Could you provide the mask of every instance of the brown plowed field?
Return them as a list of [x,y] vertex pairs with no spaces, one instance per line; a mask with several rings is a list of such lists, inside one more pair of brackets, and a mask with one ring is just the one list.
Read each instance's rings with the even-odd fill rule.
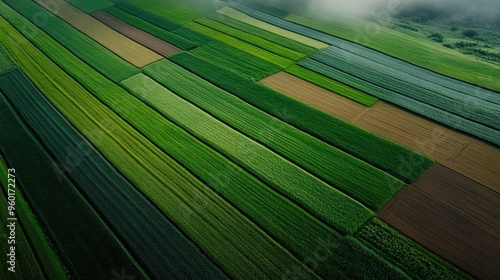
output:
[[367,107],[336,94],[306,81],[284,72],[280,72],[263,79],[260,82],[284,94],[310,106],[350,122],[367,110]]
[[97,11],[91,14],[96,18],[103,23],[117,31],[122,34],[146,47],[164,56],[169,56],[174,54],[180,52],[180,49],[150,34],[130,25],[111,15],[104,11]]
[[121,34],[107,26],[91,16],[77,9],[65,1],[48,1],[36,0],[37,3],[67,22],[75,28],[127,61],[138,67],[142,67],[154,62],[163,58],[163,57]]
[[443,164],[479,182],[480,183],[489,187],[500,193],[500,149],[498,148],[475,139],[470,139],[470,143],[459,155]]
[[500,234],[499,222],[500,212],[500,195],[493,191],[465,177],[442,166],[437,165],[432,167],[412,186],[408,186],[396,195],[378,214],[380,218],[431,250],[442,256],[472,274],[482,279],[494,279],[500,275]]
[[379,101],[374,105],[364,114],[353,122],[354,124],[383,137],[405,146],[413,150],[428,156],[438,161],[442,162],[454,157],[462,151],[466,146],[468,142],[465,136],[416,115],[403,110],[384,102]]
[[260,82],[274,89],[297,100],[334,116],[348,121],[375,134],[428,156],[442,164],[500,193],[500,149],[491,145],[453,130],[387,103],[379,101],[371,107],[366,107],[294,76],[281,72],[264,79]]

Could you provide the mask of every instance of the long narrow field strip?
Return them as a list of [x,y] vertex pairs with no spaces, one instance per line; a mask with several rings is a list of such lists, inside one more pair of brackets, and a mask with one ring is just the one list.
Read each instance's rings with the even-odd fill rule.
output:
[[233,47],[241,50],[261,59],[276,65],[282,68],[285,68],[293,64],[293,61],[280,56],[268,51],[262,49],[251,44],[245,42],[223,33],[195,22],[191,22],[184,25],[186,27],[190,29],[203,34],[203,35],[211,37],[216,40],[220,41]]
[[182,50],[150,34],[128,24],[113,16],[109,14],[104,11],[98,11],[91,14],[96,18],[103,23],[112,28],[120,33],[163,56],[170,56]]
[[[88,15],[75,8],[66,2],[61,0],[55,6],[41,0],[37,0],[36,2],[74,27],[78,30],[102,45],[127,61],[138,67],[142,67],[162,58],[161,56],[128,38]],[[29,0],[21,0],[25,1]]]
[[129,14],[113,6],[105,9],[107,13],[127,23],[148,33],[152,35],[176,46],[184,50],[189,50],[194,48],[198,46],[198,44],[171,32],[156,26],[142,19],[135,16]]
[[288,68],[284,71],[304,80],[309,82],[345,97],[357,102],[363,105],[367,106],[371,106],[376,103],[378,99],[372,96],[353,88],[329,78],[307,69],[296,65],[294,65]]
[[131,15],[142,19],[158,27],[168,31],[176,29],[180,27],[180,25],[170,20],[145,10],[141,8],[142,5],[138,6],[127,2],[118,2],[113,6]]
[[[35,255],[40,261],[40,268],[46,277],[48,279],[52,279],[56,280],[68,278],[67,270],[62,263],[54,248],[51,244],[46,234],[42,228],[24,197],[24,192],[17,186],[16,197],[16,202],[15,209],[18,220],[21,224],[29,243],[31,246]],[[7,182],[8,169],[3,159],[0,156],[0,182]],[[25,265],[20,265],[20,267],[27,267],[37,262],[30,262]],[[4,185],[4,190],[7,192],[8,185]],[[17,275],[22,275],[21,273],[17,273]]]
[[243,41],[256,46],[285,58],[296,61],[301,59],[305,57],[305,55],[275,43],[267,40],[255,35],[249,34],[238,29],[233,28],[208,18],[201,18],[194,21],[198,23]]
[[[298,207],[277,194],[265,185],[254,179],[245,172],[226,160],[216,155],[214,151],[183,135],[179,131],[154,121],[156,129],[164,133],[158,137],[170,146],[169,150],[176,159],[229,200],[242,211],[288,248],[302,258],[306,259],[316,252],[319,243],[327,242],[330,252],[323,261],[317,263],[315,271],[322,277],[329,279],[341,277],[355,273],[379,278],[388,275],[403,277],[398,271],[390,271],[393,267],[362,245],[349,238],[343,237],[321,225],[317,220],[307,215]],[[274,160],[276,156],[245,137],[160,85],[148,77],[140,74],[121,83],[145,102],[200,139],[226,149],[229,157],[242,160],[269,170],[273,174],[290,174],[287,189],[293,190],[293,179],[303,171],[299,170],[280,169],[284,161]],[[358,204],[339,196],[336,198],[327,191],[322,194],[310,189],[319,186],[313,182],[303,182],[302,187],[295,188],[295,193],[300,194],[303,189],[313,196],[314,203],[321,203],[324,195],[329,208],[342,214],[338,216],[337,225],[345,222],[343,231],[359,227],[356,223],[366,220],[371,214]],[[362,260],[366,258],[372,259],[372,264],[366,265]],[[347,258],[357,265],[345,264]],[[235,142],[242,143],[237,148],[233,147]],[[157,141],[157,145],[166,146]],[[190,159],[197,158],[195,162]]]
[[[284,21],[280,19],[278,26],[284,25],[289,26],[294,23],[309,27],[306,32],[313,37],[320,36],[330,44],[340,46],[347,46],[351,52],[360,49],[370,53],[370,57],[379,50],[385,61],[389,60],[394,61],[400,59],[415,65],[407,65],[414,70],[416,65],[435,72],[432,76],[439,76],[440,84],[442,84],[443,77],[438,73],[500,92],[500,82],[492,77],[499,76],[500,66],[478,60],[474,57],[465,55],[438,45],[431,41],[411,36],[381,25],[376,39],[356,31],[357,27],[361,30],[371,22],[361,19],[348,19],[344,16],[330,17],[323,23],[324,17],[319,16],[314,20],[298,15],[290,14]],[[453,87],[466,85],[453,79],[445,78],[453,83],[458,83]],[[466,90],[465,93],[471,93],[473,90]],[[354,43],[365,45],[363,47]],[[414,75],[421,77],[420,73]],[[322,32],[313,32],[317,30]]]
[[74,6],[86,13],[90,13],[94,12],[98,10],[101,10],[108,7],[113,5],[113,3],[107,0],[64,0],[70,3]]
[[[345,195],[325,184],[256,142],[250,139],[181,98],[174,94],[146,76],[141,75],[130,78],[122,83],[140,98],[171,119],[183,128],[189,131],[208,144],[261,178],[279,192],[290,198],[321,219],[326,221],[337,230],[346,233],[352,233],[371,216],[370,211]],[[182,86],[189,87],[194,91],[202,88],[191,84],[188,79]],[[173,146],[170,150],[174,153],[177,149]],[[288,174],[287,178],[282,178],[281,174]],[[206,87],[205,91],[210,92],[210,88]],[[146,69],[146,73],[150,73],[150,69]],[[236,147],[234,143],[240,143]]]
[[[365,161],[407,181],[412,181],[419,177],[431,164],[431,160],[349,124],[288,97],[263,85],[247,79],[185,53],[181,53],[171,57],[172,60],[214,84],[222,88],[271,115],[308,133]],[[280,123],[273,125],[277,120],[267,115],[267,121],[261,127],[276,127],[275,131],[269,135],[274,135],[289,127]],[[385,183],[380,185],[389,188],[399,185],[388,176]],[[252,136],[264,136],[263,128],[259,128]],[[408,162],[407,158],[413,158],[403,171],[401,167],[401,162]],[[306,148],[313,143],[317,143],[317,140],[307,140]],[[324,154],[319,156],[314,162],[323,163],[317,159],[324,158]],[[300,132],[301,137],[312,138]],[[268,136],[267,140],[262,138],[262,141],[274,140]],[[248,107],[244,102],[239,108]],[[304,152],[303,147],[299,148],[303,150],[297,153],[300,154]],[[325,168],[325,164],[321,164],[321,168]],[[325,159],[324,163],[330,161]],[[227,99],[231,97],[223,97]],[[258,112],[263,116],[262,112]],[[331,147],[327,149],[331,151]]]
[[171,32],[175,34],[191,41],[201,46],[210,42],[215,41],[213,38],[204,35],[200,33],[185,27],[182,27]]
[[[273,278],[280,277],[292,267],[296,267],[308,277],[317,278],[314,274],[289,253],[219,196],[155,146],[83,88],[79,83],[72,79],[25,39],[11,26],[0,18],[1,39],[9,49],[23,46],[14,54],[19,65],[42,92],[80,132],[126,177],[208,255],[233,278],[246,279],[253,277],[263,278],[268,277]],[[73,74],[78,80],[109,105],[119,105],[123,96],[129,94],[87,66],[48,38],[38,36],[37,38],[47,40],[46,45],[58,48],[60,56],[51,57],[62,67],[79,65]],[[134,107],[127,106],[123,112],[134,115]],[[143,119],[143,126],[155,126],[147,119]],[[103,135],[95,136],[91,131],[105,131]],[[22,24],[30,25],[27,21]]]
[[403,110],[383,102],[379,102],[352,123],[358,126],[430,157],[436,160],[440,163],[482,184],[500,192],[500,172],[498,172],[497,162],[500,157],[500,150],[499,148],[467,136]]
[[414,186],[451,207],[457,210],[481,226],[486,231],[495,236],[500,237],[500,210],[497,208],[500,201],[500,194],[478,183],[471,180],[466,177],[439,164],[434,164],[414,185]]
[[[133,9],[142,11],[151,15],[156,16],[181,24],[202,17],[206,14],[213,12],[215,8],[219,3],[211,1],[187,0],[180,1],[176,0],[128,0],[127,2]],[[121,2],[116,0],[113,2]],[[118,3],[120,6],[122,3]]]
[[[338,189],[356,200],[373,209],[378,209],[405,184],[384,172],[281,121],[253,107],[234,96],[214,86],[174,64],[165,60],[153,64],[144,69],[144,72],[165,86],[239,131],[275,151],[282,156]],[[363,178],[350,176],[351,174],[364,174]],[[175,83],[171,81],[184,81],[181,83]],[[201,95],[197,92],[205,92],[205,95]]]
[[230,17],[224,15],[220,13],[214,13],[207,16],[210,19],[231,27],[242,31],[246,33],[254,35],[269,41],[283,46],[289,49],[296,51],[305,55],[309,55],[317,51],[317,49],[286,37],[277,34],[243,22]]
[[270,75],[281,70],[280,67],[249,54],[245,52],[217,41],[212,42],[197,48],[190,52],[194,55],[210,62],[223,68],[225,68],[244,76],[252,79],[257,80]]
[[374,218],[364,225],[354,236],[369,247],[380,253],[395,263],[413,279],[444,279],[448,280],[467,279],[474,279],[448,262],[404,235],[377,218]]
[[451,127],[473,135],[495,144],[500,145],[500,131],[491,128],[463,118],[440,109],[421,102],[416,100],[372,84],[322,63],[311,59],[299,61],[299,65],[358,89],[369,93],[383,100],[388,101],[416,113]]
[[470,139],[470,141],[465,149],[456,156],[448,161],[443,163],[446,166],[486,186],[487,186],[500,193],[500,174],[498,164],[498,160],[500,157],[500,148],[496,146],[490,145],[475,139]]
[[[500,192],[500,175],[496,162],[500,155],[500,149],[491,145],[462,134],[431,121],[383,102],[379,102],[370,108],[366,108],[344,98],[332,95],[333,94],[304,81],[280,72],[260,81],[272,88],[334,116],[348,121],[359,127],[427,156],[452,169],[484,185]],[[316,97],[316,93],[333,101],[331,103]]]
[[[4,156],[9,165],[16,167],[16,185],[23,190],[26,197],[32,206],[51,239],[55,244],[70,272],[75,278],[99,279],[112,277],[111,270],[123,267],[130,273],[136,275],[138,279],[148,279],[144,273],[106,225],[69,180],[56,168],[52,160],[19,119],[2,95],[0,99],[0,113],[3,120],[2,128],[10,132],[0,134],[0,142],[4,149]],[[0,78],[2,89],[6,84],[8,75]]]
[[0,43],[0,75],[6,74],[12,70],[16,69],[16,67],[12,62],[9,55],[8,51],[2,43]]
[[457,156],[467,145],[469,141],[466,136],[433,122],[384,102],[378,102],[352,123],[374,133],[434,159],[440,162],[445,162]]
[[384,54],[373,50],[358,44],[353,43],[339,38],[322,34],[323,36],[327,36],[328,40],[327,41],[333,45],[328,49],[332,50],[337,49],[337,53],[340,50],[348,52],[346,54],[349,58],[361,57],[373,62],[383,65],[390,68],[392,72],[397,71],[398,74],[410,74],[414,79],[418,79],[422,83],[416,83],[420,86],[426,86],[432,89],[434,87],[444,88],[444,90],[451,90],[458,93],[477,98],[496,104],[500,104],[500,97],[498,93],[469,84],[462,81],[451,78],[411,64],[405,61],[395,59]]
[[[30,244],[26,236],[26,232],[21,226],[20,219],[14,220],[12,219],[19,217],[17,209],[22,202],[19,198],[20,191],[19,187],[16,183],[15,172],[8,172],[0,156],[0,172],[3,172],[0,176],[0,206],[3,211],[0,211],[0,217],[4,225],[0,232],[2,236],[2,242],[0,249],[3,253],[0,260],[4,264],[2,267],[2,275],[10,275],[9,279],[46,279],[43,272],[41,263],[36,259],[36,253]],[[14,258],[14,262],[10,264],[11,258],[12,254]],[[13,223],[15,227],[9,227]],[[11,251],[12,247],[16,249]],[[11,217],[10,213],[14,214]],[[13,209],[11,212],[9,209]]]
[[415,240],[478,278],[489,279],[495,278],[500,272],[500,267],[496,264],[500,253],[500,237],[498,230],[500,214],[498,207],[500,200],[500,194],[480,185],[464,176],[440,166],[434,166],[416,182],[414,186],[407,187],[390,201],[379,214],[382,219]]
[[[21,72],[17,71],[11,74],[11,81],[6,86],[6,95],[50,152],[66,174],[70,178],[76,183],[76,187],[85,195],[95,208],[109,224],[110,228],[114,231],[150,276],[157,278],[201,278],[205,277],[221,279],[225,278],[216,266],[190,241],[180,232],[147,200],[108,163],[43,97],[40,93],[32,94],[37,91]],[[98,137],[106,132],[100,131],[90,131]],[[71,158],[78,159],[77,163],[68,158],[68,150],[71,150]],[[94,174],[91,178],[87,174]]]
[[[268,233],[301,258],[306,258],[313,254],[319,239],[327,240],[331,243],[344,244],[348,241],[324,226],[316,219],[308,215],[301,209],[235,165],[173,126],[162,122],[155,121],[156,129],[162,132],[156,144],[170,151],[173,157],[227,199],[244,213],[249,216]],[[150,78],[141,74],[123,82],[133,93],[167,117],[205,142],[222,147],[231,147],[227,154],[234,160],[242,160],[254,166],[261,165],[268,170],[262,172],[288,174],[292,177],[300,177],[301,169],[289,170],[282,168],[284,160],[275,160],[276,156],[255,144],[243,135],[239,134],[188,102],[166,89]],[[314,182],[303,182],[301,189],[290,186],[283,186],[297,194],[305,194],[304,190],[315,196],[321,190],[326,190],[324,198],[315,197],[313,201],[319,205],[328,200],[327,207],[339,212],[337,224],[344,223],[342,231],[359,227],[356,223],[364,221],[372,215],[360,205],[342,195],[332,196],[331,188],[312,189],[319,185]],[[318,265],[317,272],[322,277],[331,278],[360,269],[370,274],[377,273],[368,266],[361,265],[344,267],[340,265],[344,258],[358,258],[357,256],[371,256],[360,247],[355,246],[341,253],[336,254],[324,262]],[[231,144],[237,141],[242,143],[237,149]],[[380,262],[380,258],[374,254],[371,258],[376,262]],[[266,164],[262,164],[262,155],[269,159]],[[196,162],[191,161],[193,157],[197,158]],[[381,267],[385,266],[381,261]]]
[[[20,0],[22,1],[12,0],[7,0],[6,3],[27,19],[31,21],[78,57],[83,60],[108,78],[116,82],[123,80],[140,72],[138,68],[120,58],[112,52],[97,43],[81,33],[71,26],[62,20],[52,15],[46,10],[32,1]],[[3,16],[12,21],[17,19],[5,11]],[[42,22],[36,19],[35,15],[43,15],[47,20]]]
[[318,109],[329,114],[347,121],[351,122],[369,108],[357,103],[351,101],[332,92],[284,72],[279,72],[279,73],[269,76],[261,80],[260,82],[267,86],[286,95],[310,106]]
[[328,45],[324,43],[307,37],[287,30],[267,23],[263,21],[254,18],[230,7],[226,6],[218,10],[217,12],[224,15],[234,19],[254,26],[265,30],[279,35],[301,43],[316,49],[320,49],[328,47]]
[[500,105],[491,103],[482,99],[458,92],[421,79],[413,75],[394,70],[394,69],[335,47],[331,47],[313,54],[311,58],[331,67],[335,68],[346,73],[380,87],[408,97],[451,113],[456,115],[495,129],[500,129],[500,121],[497,116],[500,115]]

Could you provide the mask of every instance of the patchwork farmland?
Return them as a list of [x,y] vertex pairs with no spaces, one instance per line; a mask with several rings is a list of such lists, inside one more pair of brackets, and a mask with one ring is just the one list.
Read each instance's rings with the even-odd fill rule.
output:
[[[52,0],[0,0],[0,201],[1,213],[2,225],[0,279],[495,279],[500,273],[500,88],[497,82],[477,77],[500,77],[499,65],[442,53],[442,65],[425,64],[423,54],[435,50],[423,43],[413,55],[378,42],[357,42],[343,24],[254,0],[240,1],[165,0],[98,0],[76,1]],[[382,29],[383,41],[392,38],[404,45],[404,38]]]

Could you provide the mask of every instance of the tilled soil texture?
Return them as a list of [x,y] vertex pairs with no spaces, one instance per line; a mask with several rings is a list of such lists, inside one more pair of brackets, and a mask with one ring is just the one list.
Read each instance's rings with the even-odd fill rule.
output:
[[499,148],[453,130],[387,103],[380,101],[370,107],[366,107],[348,99],[289,74],[280,72],[261,80],[262,83],[288,96],[334,116],[352,123],[375,134],[423,154],[456,171],[500,193],[500,148]]
[[442,256],[471,274],[482,279],[494,279],[500,275],[500,267],[497,263],[500,259],[500,200],[500,194],[470,179],[439,164],[434,164],[420,179],[397,194],[378,214],[380,218],[431,250]]
[[53,1],[49,3],[41,0],[36,0],[36,2],[51,12],[67,22],[75,28],[129,62],[138,67],[142,67],[161,59],[163,57],[145,47],[121,34],[89,15],[88,15],[77,9],[65,1]]
[[339,95],[308,82],[285,72],[280,72],[278,73],[267,77],[260,81],[262,83],[286,95],[310,106],[337,117],[350,122],[367,110],[369,108],[352,101]]
[[128,24],[104,11],[97,11],[91,14],[96,18],[103,23],[112,28],[120,33],[163,56],[169,56],[174,54],[180,52],[180,49],[150,34]]

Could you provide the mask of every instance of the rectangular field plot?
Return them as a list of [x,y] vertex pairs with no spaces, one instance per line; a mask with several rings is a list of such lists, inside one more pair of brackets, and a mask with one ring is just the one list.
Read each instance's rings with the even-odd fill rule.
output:
[[37,0],[36,2],[51,12],[58,16],[83,33],[96,41],[116,54],[138,67],[142,67],[162,58],[161,56],[154,52],[128,38],[109,27],[92,17],[75,8],[66,2],[64,1],[59,2],[58,5],[53,5],[41,0]]
[[307,37],[287,30],[270,24],[252,17],[235,9],[226,6],[222,8],[217,11],[219,13],[237,20],[254,26],[265,30],[288,38],[309,46],[318,49],[325,48],[329,46],[324,43]]
[[500,239],[499,230],[500,212],[498,206],[500,202],[500,194],[493,191],[449,169],[437,165],[433,167],[411,186],[404,189],[393,198],[378,214],[386,222],[428,248],[477,277],[484,279],[492,279],[500,275],[500,267],[497,262],[500,256]]
[[284,94],[319,110],[348,121],[352,121],[368,109],[369,108],[347,99],[337,94],[317,86],[287,73],[283,72],[280,72],[263,79],[260,82]]
[[169,56],[176,53],[180,51],[180,49],[150,34],[132,26],[109,14],[104,11],[99,11],[92,13],[92,17],[93,16],[103,23],[114,29],[122,34],[161,55],[165,56]]

